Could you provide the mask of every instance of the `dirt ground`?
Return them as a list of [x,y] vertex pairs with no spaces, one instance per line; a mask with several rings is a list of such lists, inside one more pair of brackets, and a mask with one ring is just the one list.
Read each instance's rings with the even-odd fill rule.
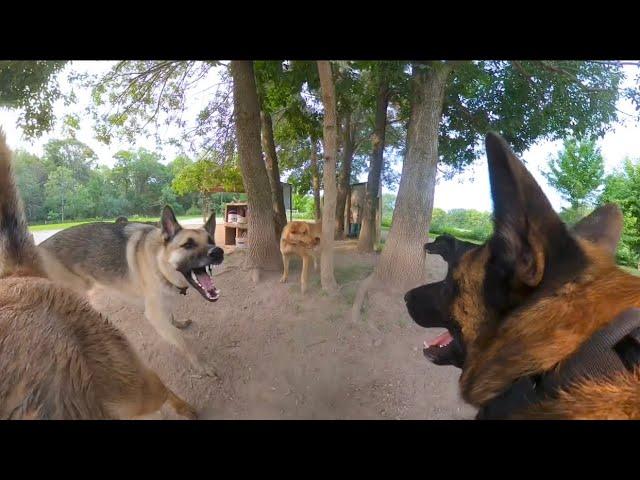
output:
[[[452,367],[436,367],[423,357],[421,345],[424,339],[437,335],[437,331],[428,332],[415,324],[407,314],[401,295],[378,294],[368,300],[360,323],[354,324],[350,318],[350,310],[359,281],[370,273],[378,258],[377,254],[356,254],[353,241],[338,244],[335,257],[336,278],[341,288],[338,297],[330,298],[321,292],[318,271],[310,274],[310,289],[305,297],[299,293],[300,261],[294,259],[288,284],[279,283],[279,273],[272,274],[256,285],[251,282],[248,273],[240,268],[245,253],[239,250],[225,257],[225,268],[218,275],[216,285],[223,292],[217,303],[208,303],[191,289],[176,302],[176,318],[194,321],[183,333],[216,366],[221,378],[200,377],[176,349],[162,341],[137,307],[129,306],[105,292],[96,292],[92,297],[94,304],[125,332],[141,356],[173,390],[196,406],[203,419],[470,419],[476,412],[459,399],[457,382],[460,371]],[[445,263],[438,257],[432,257],[429,267],[435,277],[444,275]],[[166,405],[161,412],[146,418],[157,419],[179,419]]]

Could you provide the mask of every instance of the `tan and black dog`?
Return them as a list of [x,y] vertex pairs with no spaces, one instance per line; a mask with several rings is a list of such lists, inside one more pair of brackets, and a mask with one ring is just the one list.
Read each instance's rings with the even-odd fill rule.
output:
[[11,154],[6,144],[4,134],[0,129],[0,373],[0,419],[111,419],[136,417],[157,411],[167,402],[181,415],[196,419],[195,410],[165,386],[158,376],[144,365],[121,332],[95,310],[81,296],[47,278],[32,237],[28,232],[22,206],[11,169]]
[[420,326],[445,328],[446,332],[424,345],[424,353],[433,363],[461,367],[460,387],[463,399],[478,408],[479,419],[523,418],[556,419],[640,419],[640,277],[629,274],[617,266],[614,258],[622,227],[622,213],[616,205],[604,205],[570,229],[561,221],[537,183],[501,137],[491,133],[485,138],[494,210],[494,235],[483,245],[475,245],[444,236],[425,246],[426,251],[442,255],[450,267],[445,280],[416,288],[406,293],[405,300],[410,315]]
[[280,281],[284,283],[288,281],[289,265],[291,256],[296,255],[302,259],[301,286],[301,291],[304,295],[308,286],[308,281],[309,259],[313,258],[315,271],[318,267],[317,262],[317,256],[320,255],[320,241],[322,224],[318,222],[317,223],[301,221],[291,221],[285,227],[282,232],[280,242],[280,249],[283,260],[283,274]]
[[213,282],[215,269],[223,262],[223,250],[215,245],[215,213],[211,216],[202,229],[181,228],[170,206],[165,206],[158,228],[155,224],[128,222],[124,216],[111,223],[103,222],[79,225],[59,232],[41,243],[39,247],[44,266],[49,277],[83,294],[87,294],[94,286],[100,286],[114,292],[127,301],[144,308],[145,315],[162,338],[179,349],[201,373],[216,375],[215,370],[197,355],[177,329],[187,327],[191,321],[181,322],[175,319],[172,311],[179,294],[185,294],[190,285],[208,302],[217,302],[220,292]]

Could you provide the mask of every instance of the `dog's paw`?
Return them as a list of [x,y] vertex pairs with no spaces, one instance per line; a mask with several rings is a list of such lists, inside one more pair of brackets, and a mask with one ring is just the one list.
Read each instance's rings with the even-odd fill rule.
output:
[[287,281],[287,277],[284,277],[284,276],[280,278],[280,283],[286,283]]
[[174,327],[180,329],[184,329],[188,327],[192,324],[192,320],[188,319],[184,321],[179,321],[172,317],[171,322]]
[[176,412],[178,413],[178,414],[190,420],[197,420],[199,417],[197,410],[192,406],[191,405],[187,405]]

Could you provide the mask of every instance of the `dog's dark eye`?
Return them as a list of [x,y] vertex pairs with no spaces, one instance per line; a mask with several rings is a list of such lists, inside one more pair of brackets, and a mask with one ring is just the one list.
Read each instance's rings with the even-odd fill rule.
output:
[[181,247],[187,249],[191,249],[195,247],[196,246],[195,242],[191,239],[188,239],[185,243],[181,245]]
[[210,236],[208,238],[208,243],[212,245],[215,245],[215,243],[214,239]]

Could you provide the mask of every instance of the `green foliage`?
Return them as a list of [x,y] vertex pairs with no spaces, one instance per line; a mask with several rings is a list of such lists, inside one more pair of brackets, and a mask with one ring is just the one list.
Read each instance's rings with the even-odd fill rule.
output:
[[48,216],[50,220],[57,220],[64,221],[65,219],[82,217],[90,209],[88,195],[86,188],[80,184],[74,176],[74,172],[70,169],[64,166],[58,166],[54,171],[50,173],[47,181],[45,185],[45,193],[46,197],[45,206],[49,211]]
[[14,170],[16,177],[19,190],[24,200],[25,213],[28,219],[38,219],[45,218],[47,212],[45,208],[45,193],[43,186],[46,182],[48,176],[48,172],[43,162],[36,156],[21,150],[17,150],[14,156]]
[[463,209],[453,209],[446,212],[441,209],[434,209],[430,229],[430,233],[441,234],[449,234],[454,236],[483,242],[489,238],[493,232],[492,218],[490,213],[473,210]]
[[193,164],[187,157],[179,157],[168,165],[163,165],[161,156],[143,149],[135,151],[120,151],[113,157],[117,160],[113,168],[102,165],[96,166],[96,155],[83,144],[72,139],[50,141],[45,146],[45,155],[43,159],[23,151],[17,151],[15,157],[15,172],[29,222],[57,221],[90,218],[95,219],[116,217],[122,215],[130,217],[141,214],[156,217],[165,204],[171,205],[179,216],[190,209],[198,216],[201,210],[195,195],[176,195],[171,186],[175,174]]
[[244,188],[239,168],[236,162],[221,163],[212,158],[203,158],[194,163],[187,165],[179,171],[173,181],[172,186],[173,190],[179,194],[192,193],[196,192],[202,194],[211,194],[217,189],[223,189],[230,192],[243,192]]
[[545,177],[552,186],[561,193],[562,197],[571,204],[571,210],[579,210],[580,206],[591,203],[596,200],[597,191],[604,181],[604,161],[600,151],[596,146],[595,139],[581,141],[571,138],[565,140],[563,149],[556,157],[549,160],[548,171],[542,172]]
[[38,137],[43,133],[51,129],[54,121],[53,106],[57,99],[62,98],[62,94],[57,85],[55,77],[66,65],[68,61],[0,61],[0,106],[20,110],[21,114],[19,122],[24,135],[28,138]]
[[[449,234],[461,238],[483,242],[487,240],[493,232],[492,216],[489,212],[485,212],[469,209],[453,209],[448,211],[438,208],[433,208],[431,222],[429,229],[431,234]],[[396,196],[392,193],[383,194],[383,204],[382,227],[387,228],[391,227],[391,217],[393,212]]]
[[[133,143],[140,134],[154,135],[157,144],[169,143],[176,144],[187,141],[203,150],[214,149],[224,152],[225,156],[230,156],[233,150],[234,133],[232,120],[231,83],[224,69],[219,69],[217,61],[144,61],[120,61],[107,73],[99,77],[88,77],[83,83],[92,89],[92,100],[91,113],[96,123],[97,138],[104,143],[110,143],[113,137],[123,137]],[[202,106],[193,118],[186,117],[187,99],[196,97]],[[160,125],[176,125],[181,133],[177,139],[160,134]],[[208,96],[200,97],[205,89]]]
[[110,176],[119,197],[127,200],[132,205],[136,205],[137,213],[146,214],[159,214],[163,206],[162,201],[163,186],[171,181],[171,173],[168,167],[161,163],[162,157],[145,149],[140,149],[136,151],[119,151],[114,156],[116,162],[111,172]]
[[626,159],[622,168],[606,177],[605,186],[600,199],[600,203],[616,203],[622,208],[624,220],[622,238],[617,253],[617,260],[624,265],[637,266],[640,258],[640,163]]
[[53,170],[57,167],[64,167],[69,169],[77,180],[83,183],[88,181],[91,170],[97,164],[97,157],[93,150],[83,143],[73,139],[69,139],[59,140],[55,139],[48,142],[44,145],[44,155],[43,160],[47,166],[48,170]]
[[314,218],[315,214],[314,196],[306,194],[305,195],[293,193],[293,210],[297,211],[299,215],[299,218]]
[[390,227],[391,225],[393,213],[395,206],[396,195],[388,193],[382,195],[382,208],[381,225],[384,227]]
[[[559,139],[574,136],[581,138],[599,136],[612,127],[617,119],[616,102],[620,95],[619,86],[623,75],[620,66],[608,62],[586,61],[483,61],[459,62],[455,67],[446,90],[439,146],[439,153],[450,175],[462,169],[483,153],[482,138],[489,129],[500,132],[518,154],[540,139]],[[418,64],[417,68],[427,68]]]

